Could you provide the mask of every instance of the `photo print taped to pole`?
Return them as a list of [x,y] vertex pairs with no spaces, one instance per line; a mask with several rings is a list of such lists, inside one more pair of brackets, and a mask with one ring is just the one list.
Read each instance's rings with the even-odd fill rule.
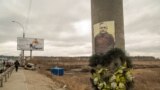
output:
[[95,41],[94,39],[95,53],[98,54],[103,54],[110,50],[110,49],[114,48],[115,42],[115,30],[114,21],[106,21],[98,23],[93,26],[94,32],[94,37]]

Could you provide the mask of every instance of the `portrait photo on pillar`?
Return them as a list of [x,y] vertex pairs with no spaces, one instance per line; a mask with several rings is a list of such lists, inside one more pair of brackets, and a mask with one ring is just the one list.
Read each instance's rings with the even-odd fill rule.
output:
[[94,41],[95,53],[98,54],[103,54],[110,50],[110,49],[114,48],[115,44],[115,28],[114,21],[103,21],[105,22],[101,22],[94,24],[93,28],[94,32]]

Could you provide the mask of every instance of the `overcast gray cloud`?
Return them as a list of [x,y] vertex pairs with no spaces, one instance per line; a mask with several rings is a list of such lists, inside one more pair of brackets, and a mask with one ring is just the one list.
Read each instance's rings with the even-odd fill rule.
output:
[[124,0],[124,12],[125,30],[126,48],[128,52],[132,55],[148,55],[152,56],[160,57],[160,21],[160,14],[159,9],[160,11],[160,5],[159,7],[160,1],[158,0],[153,0],[155,1],[149,0]]
[[[0,54],[5,55],[18,55],[21,51],[17,51],[16,42],[16,37],[22,36],[22,28],[17,24],[10,21],[14,20],[22,23],[25,28],[26,36],[30,37],[45,38],[45,50],[38,52],[33,52],[33,55],[62,56],[74,56],[91,55],[92,50],[91,39],[91,15],[90,0],[32,0],[31,9],[29,16],[29,21],[30,22],[26,23],[26,18],[28,14],[29,0],[1,0],[0,3],[0,45],[1,49],[0,50]],[[159,3],[160,5],[160,0],[124,0],[124,12],[125,34],[126,50],[132,55],[150,55],[160,57],[160,24],[159,26],[160,20],[160,11],[159,13],[160,8]],[[25,55],[29,55],[28,51]]]

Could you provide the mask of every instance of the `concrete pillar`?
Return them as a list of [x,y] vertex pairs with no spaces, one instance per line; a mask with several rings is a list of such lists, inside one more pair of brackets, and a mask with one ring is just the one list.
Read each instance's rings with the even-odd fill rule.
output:
[[[114,45],[113,47],[122,48],[120,49],[125,50],[124,32],[123,13],[123,0],[91,0],[91,7],[92,23],[92,40],[93,50],[93,54],[97,53],[99,54],[100,52],[103,53],[107,52],[109,49],[106,49],[106,45],[101,45],[99,46],[95,44],[96,42],[95,38],[96,36],[97,30],[95,33],[95,27],[97,27],[97,28],[102,26],[101,23],[105,22],[112,23],[112,24],[110,27],[109,25],[110,29],[113,25],[114,26],[114,30],[115,32],[110,31],[115,35],[111,35],[114,37]],[[105,44],[105,40],[106,39],[102,40],[103,44]],[[111,38],[109,42],[109,43],[112,42]],[[103,37],[100,37],[100,39],[103,39]],[[111,45],[110,48],[112,48],[112,47]],[[108,29],[108,25],[107,28]],[[101,42],[100,40],[99,42]],[[99,48],[100,47],[102,48]]]

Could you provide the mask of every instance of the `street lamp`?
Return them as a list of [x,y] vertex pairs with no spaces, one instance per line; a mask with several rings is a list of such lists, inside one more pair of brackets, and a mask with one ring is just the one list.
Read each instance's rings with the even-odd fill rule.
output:
[[20,23],[17,21],[12,21],[13,23],[17,23],[21,28],[22,26],[23,32],[23,38],[25,38],[24,26]]
[[[11,21],[14,23],[18,24],[23,30],[23,38],[25,38],[24,26],[20,23],[17,21]],[[24,61],[24,50],[22,50],[22,61]],[[24,63],[23,62],[23,64],[24,64]]]

